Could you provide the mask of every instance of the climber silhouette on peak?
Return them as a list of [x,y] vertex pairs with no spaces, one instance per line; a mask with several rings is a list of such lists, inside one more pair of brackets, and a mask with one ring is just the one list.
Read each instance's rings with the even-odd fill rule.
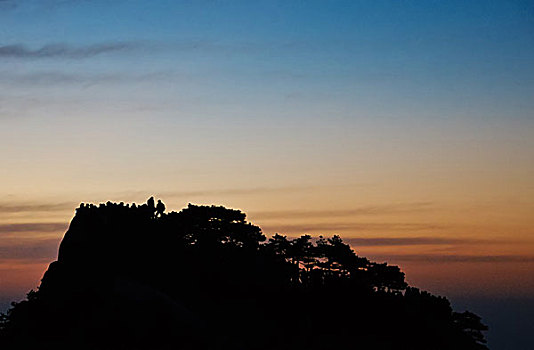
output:
[[161,200],[158,200],[157,205],[155,211],[156,209],[156,217],[161,217],[163,214],[166,208],[164,204]]
[[147,201],[147,203],[146,203],[149,209],[153,209],[155,212],[155,201],[153,196],[151,196]]

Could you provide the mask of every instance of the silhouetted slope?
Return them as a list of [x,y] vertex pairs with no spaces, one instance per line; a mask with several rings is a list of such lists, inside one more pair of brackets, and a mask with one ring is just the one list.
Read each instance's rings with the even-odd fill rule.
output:
[[408,287],[399,268],[385,264],[377,264],[358,256],[338,237],[313,241],[308,235],[292,240],[276,234],[267,242],[259,227],[246,223],[245,213],[220,207],[191,205],[179,212],[163,213],[164,205],[150,200],[142,206],[118,204],[80,205],[61,243],[57,261],[50,264],[37,291],[30,292],[26,301],[15,304],[1,322],[0,342],[3,349],[23,349],[32,347],[43,349],[377,349],[485,349],[480,318],[471,313],[454,313],[447,299]]

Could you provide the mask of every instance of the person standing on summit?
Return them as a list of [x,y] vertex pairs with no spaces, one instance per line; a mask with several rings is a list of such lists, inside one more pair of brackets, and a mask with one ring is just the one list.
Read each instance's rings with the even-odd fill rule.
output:
[[156,217],[161,217],[163,214],[166,208],[164,204],[161,200],[158,200],[156,208]]
[[148,212],[150,213],[150,217],[153,217],[155,213],[156,209],[155,208],[155,203],[154,198],[152,195],[147,201]]

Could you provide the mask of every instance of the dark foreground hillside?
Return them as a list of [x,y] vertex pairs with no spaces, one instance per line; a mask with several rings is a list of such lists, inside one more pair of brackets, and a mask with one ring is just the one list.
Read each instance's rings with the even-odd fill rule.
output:
[[399,267],[374,263],[356,255],[339,237],[314,240],[307,236],[291,240],[277,234],[267,241],[260,228],[246,222],[244,213],[222,207],[190,205],[180,212],[165,213],[161,202],[157,207],[151,199],[142,206],[118,204],[80,205],[61,243],[57,261],[51,263],[37,291],[30,291],[26,300],[14,305],[0,322],[0,348],[5,349],[348,349],[486,349],[481,331],[485,330],[478,316],[468,312],[454,313],[447,299],[407,286]]

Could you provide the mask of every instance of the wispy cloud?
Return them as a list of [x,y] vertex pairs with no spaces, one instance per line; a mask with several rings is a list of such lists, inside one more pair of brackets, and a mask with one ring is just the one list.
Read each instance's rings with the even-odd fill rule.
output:
[[305,218],[332,217],[342,217],[362,215],[375,215],[401,213],[428,210],[432,209],[433,202],[417,202],[413,203],[405,203],[386,205],[364,206],[363,207],[346,210],[314,210],[310,211],[306,210],[296,210],[274,211],[253,212],[252,214],[259,219],[282,219]]
[[522,255],[449,255],[427,254],[410,254],[404,255],[376,255],[372,256],[372,260],[381,261],[406,262],[439,263],[451,263],[455,262],[470,263],[505,263],[509,262],[526,263],[534,262],[534,256]]
[[0,58],[37,59],[55,58],[84,59],[104,54],[140,52],[144,54],[157,52],[192,53],[216,54],[219,53],[242,53],[251,50],[251,45],[246,45],[236,46],[224,44],[220,44],[212,41],[198,40],[185,40],[183,41],[164,42],[160,41],[114,41],[97,43],[89,45],[73,45],[69,43],[56,43],[48,44],[35,48],[31,48],[23,43],[19,43],[0,46]]
[[11,10],[17,8],[18,4],[17,5],[17,1],[13,0],[0,0],[0,10]]
[[21,203],[0,203],[0,214],[7,213],[22,213],[43,212],[62,211],[70,209],[75,210],[76,204],[69,202],[61,202],[59,203],[31,203],[27,204]]
[[13,223],[11,224],[0,224],[0,233],[12,233],[35,232],[63,232],[67,229],[68,225],[67,223]]
[[41,10],[45,9],[52,10],[56,9],[64,5],[69,5],[79,3],[89,3],[95,0],[0,0],[0,9],[6,10],[10,10],[15,9],[24,5],[30,5],[30,8],[34,8],[37,10]]
[[501,244],[501,241],[493,240],[474,239],[462,238],[433,237],[425,236],[420,236],[418,237],[383,237],[361,238],[343,238],[343,240],[349,244],[357,247],[366,246],[401,246],[424,245],[454,245],[477,244]]
[[[89,45],[73,45],[69,43],[49,43],[37,48],[32,48],[23,43],[16,43],[0,46],[0,57],[27,58],[61,58],[82,59],[108,53],[141,51],[144,53],[169,52],[185,54],[192,53],[210,55],[266,55],[270,55],[274,52],[278,53],[295,51],[302,52],[307,49],[318,50],[324,48],[320,45],[313,49],[304,43],[299,44],[295,42],[290,43],[277,41],[273,42],[226,42],[214,40],[196,39],[197,40],[149,41],[116,41],[97,43]],[[302,79],[309,75],[299,71],[279,69],[275,70],[259,71],[263,77],[273,77],[277,79]]]
[[171,72],[165,71],[142,74],[134,74],[122,72],[99,74],[93,74],[71,73],[55,71],[16,73],[4,71],[0,73],[0,83],[8,84],[11,86],[34,87],[50,87],[50,85],[81,85],[85,87],[101,84],[125,84],[154,81],[173,81],[184,76]]
[[264,187],[242,188],[212,189],[188,191],[165,191],[161,192],[153,191],[133,191],[125,192],[118,194],[121,196],[133,197],[134,196],[144,196],[149,197],[155,193],[159,197],[164,198],[174,198],[181,197],[186,199],[189,197],[203,197],[228,195],[229,196],[242,196],[259,194],[280,193],[291,193],[312,190],[318,188],[314,186],[287,186],[285,187]]
[[262,225],[263,231],[285,233],[296,233],[300,234],[308,232],[317,232],[322,231],[326,234],[330,233],[365,230],[368,231],[410,231],[433,230],[447,228],[447,226],[443,225],[419,223],[319,223],[317,224],[292,224],[270,225]]
[[33,262],[41,261],[45,260],[50,261],[56,257],[60,241],[59,237],[52,239],[42,239],[27,241],[20,241],[16,243],[6,242],[8,243],[0,243],[0,256],[2,261],[11,260],[25,260]]
[[129,51],[140,48],[142,46],[140,43],[128,42],[111,42],[109,43],[102,43],[85,46],[74,46],[67,44],[49,44],[36,49],[31,49],[21,44],[0,46],[0,58],[61,58],[80,59],[87,58],[107,53],[111,53]]

